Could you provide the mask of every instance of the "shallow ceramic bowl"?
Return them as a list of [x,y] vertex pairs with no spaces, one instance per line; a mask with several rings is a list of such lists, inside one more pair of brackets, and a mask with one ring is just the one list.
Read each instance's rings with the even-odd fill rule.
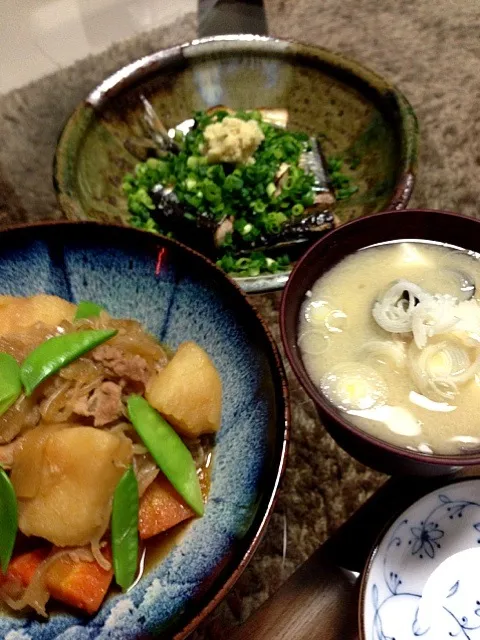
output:
[[456,214],[437,211],[408,210],[400,212],[387,212],[359,219],[340,227],[327,235],[310,248],[296,266],[283,293],[280,315],[281,334],[286,353],[296,375],[307,392],[315,403],[323,424],[340,445],[349,453],[364,463],[386,473],[408,473],[430,475],[446,473],[461,467],[480,464],[480,452],[455,455],[437,455],[418,452],[392,445],[369,434],[345,420],[341,412],[328,402],[322,393],[311,381],[303,363],[297,340],[298,320],[301,307],[306,295],[318,278],[347,256],[365,247],[394,240],[415,239],[445,243],[480,253],[480,221]]
[[[60,205],[69,219],[95,220],[126,224],[129,216],[121,186],[123,176],[139,162],[125,149],[125,139],[141,133],[139,121],[142,108],[139,96],[145,94],[167,126],[173,126],[191,117],[194,111],[222,103],[233,108],[283,107],[289,110],[291,127],[320,137],[326,156],[341,156],[355,168],[350,171],[359,190],[350,200],[338,203],[337,214],[342,222],[376,211],[405,208],[412,191],[416,164],[418,131],[414,112],[404,96],[386,80],[355,62],[323,49],[261,36],[239,35],[210,38],[160,51],[128,65],[103,82],[75,110],[61,135],[55,157],[54,180]],[[244,289],[252,292],[281,288],[288,278],[288,273],[237,280]]]
[[402,513],[388,529],[372,552],[362,579],[359,613],[360,640],[450,640],[454,638],[476,640],[480,639],[480,593],[478,577],[480,573],[480,479],[475,478],[446,486],[423,497]]
[[46,622],[4,615],[0,616],[0,637],[21,640],[52,640],[132,639],[146,636],[184,638],[221,599],[239,576],[253,554],[270,517],[285,461],[288,424],[286,389],[281,361],[267,330],[236,286],[220,271],[197,254],[177,243],[132,229],[86,223],[65,223],[30,226],[6,231],[0,235],[0,293],[27,296],[42,292],[57,295],[75,302],[86,298],[102,303],[113,316],[135,318],[160,340],[174,348],[187,339],[195,340],[209,353],[220,373],[223,384],[222,424],[215,446],[211,489],[204,517],[192,522],[176,547],[125,595],[117,594],[107,599],[97,615],[90,619],[65,613],[54,615]]

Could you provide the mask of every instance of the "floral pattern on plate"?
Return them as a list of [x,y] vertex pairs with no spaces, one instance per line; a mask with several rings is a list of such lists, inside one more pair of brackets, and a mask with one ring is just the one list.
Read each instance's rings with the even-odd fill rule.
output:
[[363,640],[450,640],[454,638],[466,640],[480,640],[480,479],[472,479],[449,485],[425,496],[408,508],[390,527],[373,553],[363,580],[363,616],[361,626]]

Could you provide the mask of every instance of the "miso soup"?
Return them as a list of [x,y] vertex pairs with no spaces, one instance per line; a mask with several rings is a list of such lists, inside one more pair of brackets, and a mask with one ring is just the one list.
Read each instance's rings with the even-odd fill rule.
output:
[[369,247],[347,257],[320,278],[307,294],[299,319],[298,342],[308,374],[328,400],[341,411],[346,419],[371,435],[395,445],[427,453],[456,454],[480,450],[480,255],[453,247],[417,241],[403,241]]

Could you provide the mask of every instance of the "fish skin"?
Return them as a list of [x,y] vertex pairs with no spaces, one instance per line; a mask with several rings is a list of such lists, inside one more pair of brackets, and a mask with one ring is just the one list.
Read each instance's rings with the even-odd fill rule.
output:
[[[314,204],[306,209],[302,217],[284,224],[280,232],[275,234],[263,234],[252,241],[246,241],[240,233],[233,231],[233,240],[236,254],[243,255],[255,250],[274,251],[307,246],[338,225],[338,220],[332,210],[335,200],[326,169],[326,163],[320,146],[316,138],[310,137],[311,150],[303,154],[299,165],[316,177],[313,189],[315,196]],[[167,231],[172,231],[177,239],[197,249],[212,259],[218,258],[222,249],[217,240],[225,235],[221,232],[227,218],[217,221],[202,215],[197,215],[193,221],[184,217],[184,208],[171,188],[157,185],[150,194],[155,205],[151,215],[160,227]],[[156,134],[155,138],[165,145],[166,139],[166,128],[161,122],[148,101],[142,95],[142,100],[145,110],[145,119],[150,129],[150,135]],[[288,122],[288,111],[281,109],[257,109],[262,112],[264,120],[285,128]],[[233,110],[221,104],[206,110],[211,114],[222,110],[234,115]],[[173,141],[170,150],[174,152],[178,149]]]

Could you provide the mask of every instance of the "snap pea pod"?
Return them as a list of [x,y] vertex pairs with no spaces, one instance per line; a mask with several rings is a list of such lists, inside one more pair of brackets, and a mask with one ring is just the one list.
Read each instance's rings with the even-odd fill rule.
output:
[[0,468],[0,563],[2,571],[5,575],[12,555],[18,527],[18,517],[16,496],[10,480],[4,470]]
[[111,531],[113,563],[116,582],[123,590],[127,590],[134,581],[138,565],[138,550],[139,546],[138,537],[139,502],[138,484],[132,465],[124,474],[116,487],[113,501]]
[[22,387],[20,376],[20,367],[14,358],[10,354],[0,352],[0,415],[3,415],[8,409],[17,399],[21,395]]
[[93,317],[98,317],[104,309],[99,305],[93,302],[84,300],[78,303],[76,312],[74,317],[74,321],[85,319]]
[[116,335],[117,330],[85,330],[53,337],[41,344],[28,355],[20,367],[20,377],[27,396],[31,395],[34,389],[47,378],[65,366],[85,353]]
[[143,397],[133,395],[128,398],[127,406],[129,418],[140,437],[159,467],[177,491],[198,516],[203,516],[204,508],[200,485],[196,470],[195,463],[189,450],[175,431],[168,423]]

